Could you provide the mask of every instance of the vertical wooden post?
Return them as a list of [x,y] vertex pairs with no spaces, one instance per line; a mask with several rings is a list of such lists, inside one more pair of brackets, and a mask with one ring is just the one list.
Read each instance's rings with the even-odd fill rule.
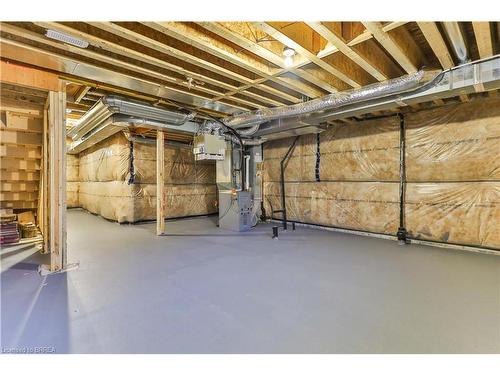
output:
[[159,130],[157,132],[157,149],[156,162],[157,186],[156,197],[157,219],[157,235],[160,235],[164,233],[164,221],[165,217],[164,213],[165,209],[164,192],[164,135],[163,131]]
[[61,92],[49,91],[49,161],[49,182],[50,186],[49,195],[50,196],[49,203],[50,208],[49,241],[51,257],[51,271],[57,271],[66,268],[67,263],[66,254],[66,149],[66,128],[65,124],[66,108],[66,94],[63,87]]
[[38,209],[38,224],[43,236],[43,253],[50,253],[49,242],[49,220],[50,216],[49,193],[49,153],[48,149],[49,147],[48,143],[49,111],[48,112],[49,104],[49,96],[47,98],[43,113],[44,115],[43,121],[42,159],[40,175],[40,183]]

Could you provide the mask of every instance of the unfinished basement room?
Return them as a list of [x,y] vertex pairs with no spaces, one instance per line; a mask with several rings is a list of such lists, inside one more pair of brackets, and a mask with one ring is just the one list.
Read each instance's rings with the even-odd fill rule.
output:
[[[295,21],[4,21],[0,23],[1,73],[0,135],[1,205],[1,345],[3,354],[95,353],[217,354],[388,353],[500,353],[500,23],[484,21],[303,21],[298,13]],[[168,18],[168,12],[151,16]]]

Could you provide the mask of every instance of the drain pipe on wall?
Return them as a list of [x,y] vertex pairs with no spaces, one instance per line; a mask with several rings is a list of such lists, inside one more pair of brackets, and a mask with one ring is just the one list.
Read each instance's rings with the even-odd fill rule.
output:
[[406,146],[405,137],[405,119],[403,113],[398,113],[399,122],[400,128],[400,155],[399,198],[399,227],[397,233],[397,237],[399,244],[407,244],[407,232],[405,226],[405,216],[404,218],[405,210],[406,170],[405,161]]
[[283,225],[283,230],[287,231],[287,219],[286,204],[285,181],[285,164],[293,152],[295,148],[297,141],[301,136],[296,136],[293,141],[287,152],[283,158],[280,163],[280,168],[281,190],[282,211]]

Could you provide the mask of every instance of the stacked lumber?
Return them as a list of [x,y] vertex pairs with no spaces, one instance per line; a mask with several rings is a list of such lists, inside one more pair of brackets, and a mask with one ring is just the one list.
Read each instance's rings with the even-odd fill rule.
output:
[[17,214],[17,218],[20,232],[22,238],[29,238],[36,237],[38,233],[36,224],[35,223],[35,217],[31,211],[25,211]]

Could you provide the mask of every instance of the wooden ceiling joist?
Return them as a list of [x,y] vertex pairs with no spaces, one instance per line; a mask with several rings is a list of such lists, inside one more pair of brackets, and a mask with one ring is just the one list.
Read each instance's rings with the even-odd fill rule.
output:
[[[219,36],[228,40],[246,50],[247,50],[271,63],[280,67],[282,69],[275,75],[279,76],[287,72],[293,73],[304,80],[329,92],[334,92],[338,90],[325,82],[299,69],[304,64],[304,60],[303,60],[291,67],[287,68],[284,63],[283,57],[276,54],[255,41],[248,38],[215,22],[198,22],[199,25]],[[322,92],[306,85],[303,85],[299,88],[301,93],[310,97],[314,98],[322,95]],[[310,61],[306,60],[306,64]]]
[[357,82],[333,66],[329,64],[288,36],[282,31],[268,23],[264,22],[253,22],[254,25],[285,45],[294,49],[298,53],[313,63],[352,87],[357,88],[361,86],[359,82]]
[[[152,70],[148,69],[119,60],[88,50],[83,50],[79,48],[64,44],[51,41],[38,34],[9,25],[4,25],[2,29],[3,31],[13,35],[23,36],[25,38],[39,43],[43,43],[50,46],[61,49],[65,51],[77,53],[83,56],[99,61],[105,62],[118,67],[142,73],[151,77],[161,80],[178,84],[178,80]],[[262,106],[258,106],[251,102],[237,98],[236,101],[254,108],[262,108]],[[199,90],[215,96],[219,95],[222,93],[205,88],[202,85]],[[185,94],[197,96],[197,95],[187,89],[183,91],[178,91]],[[244,110],[248,109],[245,107],[236,107],[239,109]],[[205,100],[212,100],[206,97],[199,97]],[[176,90],[173,87],[172,90]]]
[[307,25],[314,30],[329,42],[342,53],[348,57],[367,72],[379,81],[383,81],[389,78],[381,72],[363,57],[350,47],[339,37],[334,33],[327,27],[320,22],[307,22]]
[[[357,45],[365,42],[369,40],[374,38],[374,36],[367,28],[363,33],[359,35],[347,43],[349,47],[353,47]],[[383,32],[387,32],[393,30],[394,30],[408,23],[407,21],[403,22],[391,22],[386,25],[382,26],[382,30]]]
[[82,86],[75,95],[74,98],[74,102],[76,103],[80,103],[80,102],[85,96],[91,88],[92,87],[86,86]]
[[373,36],[384,48],[407,73],[412,73],[417,71],[417,68],[402,49],[389,34],[384,31],[381,22],[363,22],[363,24],[367,29]]
[[[211,78],[169,63],[155,57],[134,50],[83,32],[71,28],[67,26],[56,23],[38,22],[34,22],[39,26],[56,30],[86,40],[91,44],[99,48],[112,53],[139,60],[139,61],[173,71],[198,80],[222,87],[229,90],[233,90],[237,87],[215,79]],[[249,105],[254,108],[261,108],[263,104],[258,104],[249,100],[245,100],[237,98],[232,98],[237,102]],[[247,97],[252,97],[260,101],[265,101],[267,98],[251,93],[245,93]],[[164,79],[181,85],[186,83],[179,82],[178,79],[169,77],[164,75]],[[201,91],[207,90],[202,87],[196,87]],[[79,49],[82,55],[90,51],[82,52],[83,50]],[[103,56],[101,53],[97,56]],[[219,92],[213,95],[219,95]],[[190,95],[191,93],[188,89]]]
[[445,42],[435,22],[417,22],[417,23],[430,46],[434,53],[438,59],[443,69],[448,69],[454,66],[453,58],[449,52]]
[[493,43],[491,33],[491,27],[489,22],[472,22],[472,24],[479,53],[480,58],[484,58],[489,57],[493,55]]
[[57,91],[60,87],[60,83],[57,75],[23,66],[0,61],[0,82],[5,83],[39,89],[49,91]]
[[[435,22],[417,22],[417,23],[423,34],[425,38],[429,44],[432,50],[438,59],[441,65],[444,70],[449,69],[455,66],[453,59],[443,38]],[[468,101],[467,95],[461,95],[460,98],[462,102]],[[443,100],[439,100],[437,104],[444,104]]]
[[[0,38],[0,42],[13,45],[20,46],[35,53],[39,53],[55,57],[55,58],[59,57],[57,54],[34,47],[26,45],[23,45],[20,43],[6,39]],[[121,90],[113,87],[109,87],[104,84],[99,84],[99,87],[101,87],[112,93],[120,95],[132,95],[129,91],[125,89]],[[73,82],[78,82],[78,80],[65,74],[60,73],[59,76]],[[241,110],[247,110],[247,108],[237,106],[233,104],[226,104],[232,106]],[[147,99],[147,96],[139,94],[135,96],[139,99]],[[203,107],[203,112],[211,112],[211,111]],[[211,101],[208,99],[203,97],[199,97],[204,100]],[[156,85],[158,84],[152,81],[148,83],[152,83]],[[173,91],[180,91],[175,89],[170,89]],[[193,93],[189,94],[193,96],[197,95]],[[149,82],[147,80],[141,79],[145,82]],[[79,61],[75,59],[74,61],[78,63]],[[90,85],[87,81],[85,84]],[[125,76],[127,75],[120,73]]]
[[[242,54],[236,54],[232,48],[192,28],[190,28],[179,22],[143,22],[143,24],[164,34],[190,44],[200,49],[202,49],[214,55],[250,71],[262,77],[273,81],[291,89],[298,91],[296,86],[272,75],[277,70],[265,65],[261,62],[250,58]],[[301,101],[298,97],[292,96],[271,88],[273,94],[295,104]],[[274,105],[283,105],[285,102],[274,101]],[[260,88],[260,85],[254,85]]]
[[[162,53],[190,62],[190,63],[199,67],[227,77],[239,82],[246,84],[252,83],[252,79],[226,68],[220,66],[216,64],[190,54],[172,47],[134,31],[110,22],[89,22],[90,25],[112,33],[122,38],[135,42]],[[277,91],[262,84],[259,89],[270,94],[276,95]],[[266,102],[270,100],[268,97],[258,95],[260,101]],[[279,93],[281,96],[286,95],[280,92]]]

